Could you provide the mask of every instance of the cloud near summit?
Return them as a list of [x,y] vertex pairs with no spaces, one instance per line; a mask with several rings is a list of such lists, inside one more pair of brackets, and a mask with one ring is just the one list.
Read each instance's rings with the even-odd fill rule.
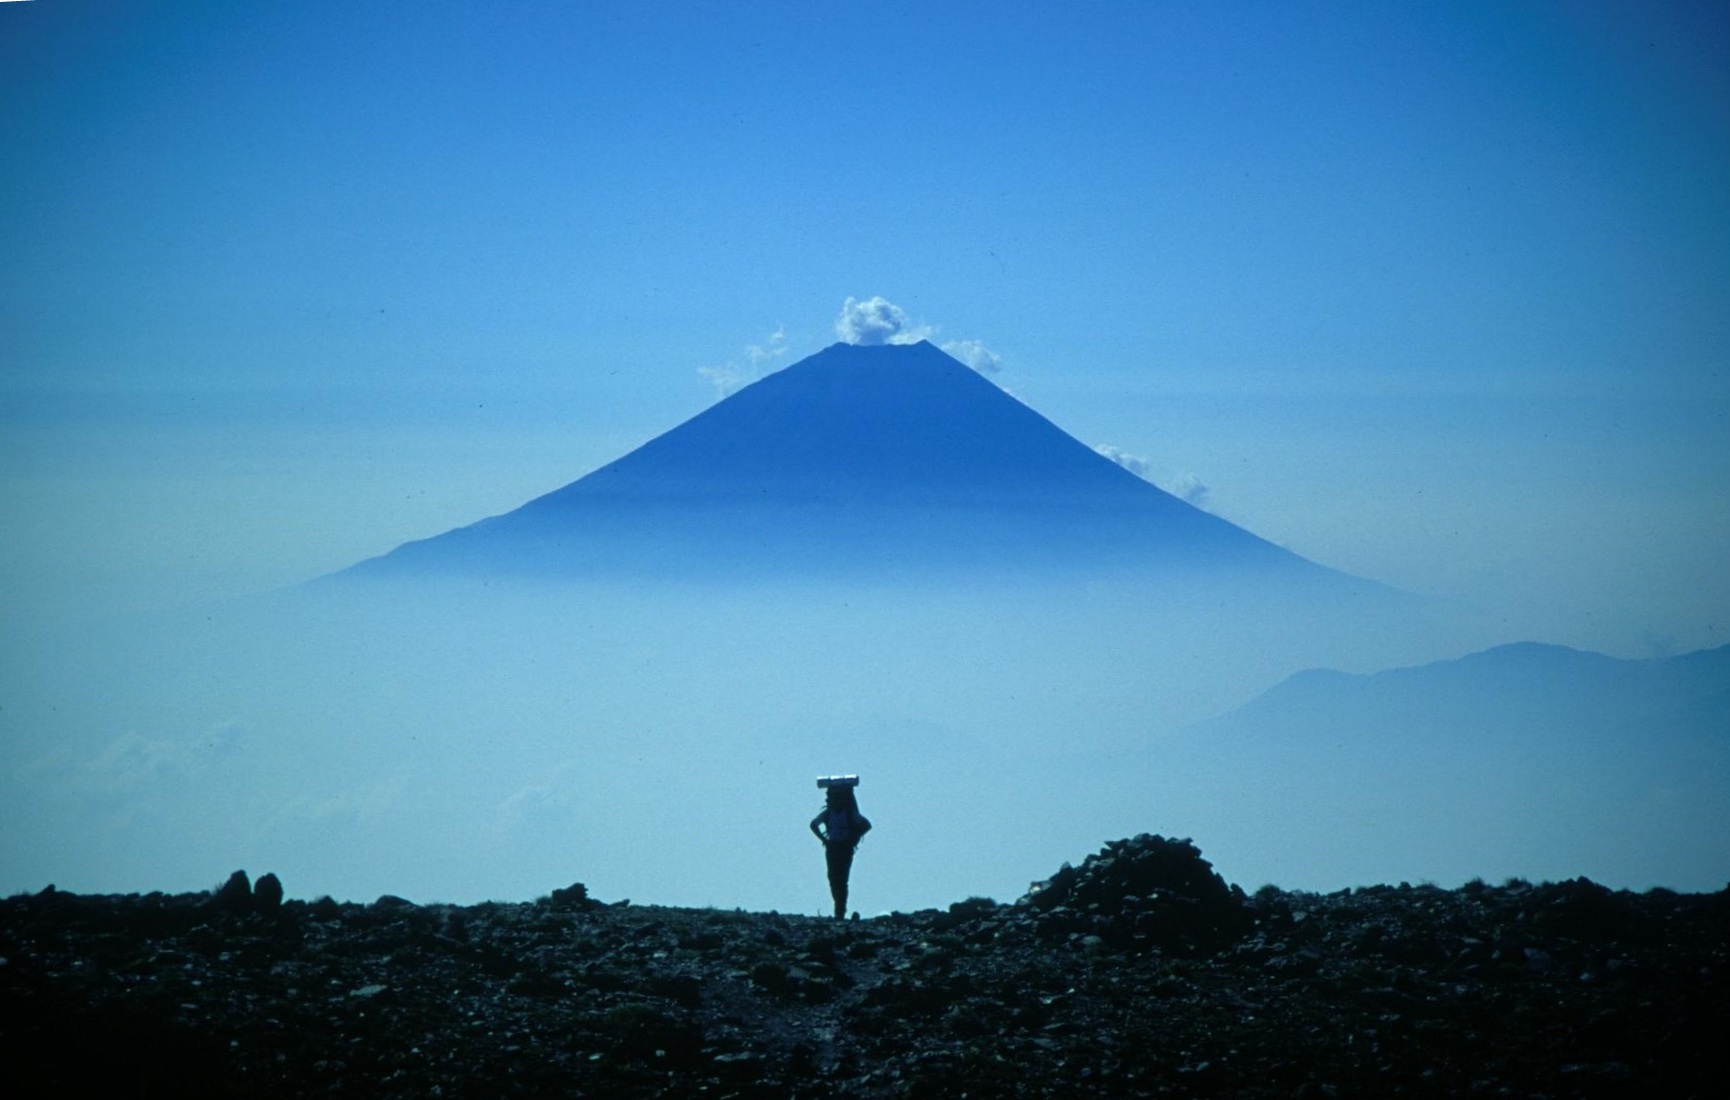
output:
[[[835,322],[835,332],[845,343],[858,345],[909,344],[933,338],[937,332],[934,326],[913,324],[904,310],[881,296],[860,300],[848,296]],[[1001,359],[980,340],[952,341],[940,345],[942,350],[982,374],[993,374],[1001,370]]]
[[914,326],[903,309],[878,295],[861,301],[848,296],[835,323],[835,332],[845,343],[861,345],[906,344],[916,343],[929,337],[932,330],[924,325]]
[[946,341],[941,346],[943,351],[981,374],[996,374],[1002,369],[1000,357],[978,340],[965,340],[963,341]]

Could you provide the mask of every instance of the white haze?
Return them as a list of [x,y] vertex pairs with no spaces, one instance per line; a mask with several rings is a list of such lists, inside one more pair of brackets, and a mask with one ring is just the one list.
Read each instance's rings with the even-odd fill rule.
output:
[[[1109,838],[1146,831],[1195,837],[1229,878],[1316,887],[1395,866],[1408,879],[1464,869],[1459,859],[1427,864],[1357,835],[1349,852],[1318,850],[1271,865],[1258,857],[1255,836],[1277,836],[1281,821],[1250,821],[1246,792],[1217,777],[1195,790],[1154,749],[1169,732],[1241,704],[1295,670],[1320,664],[1364,671],[1454,655],[1499,639],[1453,624],[1431,607],[1351,623],[1313,606],[1117,583],[1049,582],[995,572],[972,585],[716,584],[658,586],[397,582],[309,589],[15,642],[4,676],[0,889],[179,890],[206,887],[235,868],[278,872],[294,895],[369,898],[388,891],[424,901],[530,897],[581,880],[602,898],[817,912],[824,907],[821,855],[804,826],[819,804],[814,775],[858,771],[862,809],[878,824],[855,865],[855,904],[868,912],[939,904],[978,894],[1006,898]],[[1517,852],[1468,868],[1486,876],[1526,873]]]
[[[1537,695],[1495,695],[1501,664],[1471,664],[1487,680],[1387,698],[1348,723],[1359,695],[1277,695],[1207,726],[1304,668],[1375,672],[1525,639],[1506,624],[1329,572],[1136,479],[929,343],[908,343],[901,311],[876,298],[848,306],[877,344],[838,344],[770,376],[580,480],[492,518],[421,541],[299,590],[49,632],[10,622],[0,652],[0,889],[185,890],[213,884],[235,868],[279,873],[295,894],[461,901],[531,897],[578,880],[604,898],[821,912],[827,895],[810,819],[819,773],[861,773],[861,804],[877,825],[857,863],[854,902],[866,912],[944,904],[976,893],[1002,898],[1107,840],[1144,831],[1194,837],[1230,879],[1316,889],[1389,879],[1587,875],[1622,886],[1712,887],[1727,878],[1730,784],[1722,704],[1647,696],[1620,727],[1600,723],[1605,707],[1566,707],[1582,679],[1550,672]],[[1452,710],[1460,696],[1507,705]]]

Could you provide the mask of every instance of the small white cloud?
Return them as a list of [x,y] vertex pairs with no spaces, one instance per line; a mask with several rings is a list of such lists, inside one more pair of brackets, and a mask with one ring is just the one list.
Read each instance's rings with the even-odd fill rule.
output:
[[1151,483],[1153,480],[1151,466],[1145,458],[1129,453],[1109,444],[1095,445],[1096,452],[1121,466],[1133,474]]
[[928,326],[913,325],[904,310],[878,295],[862,301],[848,296],[835,323],[835,332],[845,343],[861,345],[906,344],[916,343],[929,337],[932,331]]
[[698,374],[715,387],[717,399],[725,398],[738,390],[746,381],[744,374],[734,364],[730,363],[722,367],[701,367],[696,370]]
[[1185,472],[1162,476],[1157,474],[1148,460],[1141,456],[1126,452],[1109,444],[1095,445],[1096,452],[1123,467],[1128,471],[1197,508],[1205,510],[1210,493],[1209,487],[1193,473]]
[[374,829],[400,814],[407,786],[401,775],[391,775],[365,785],[314,794],[295,795],[274,809],[266,821],[272,825],[288,822],[303,823],[356,823]]
[[770,334],[761,345],[750,345],[744,350],[753,367],[759,367],[787,355],[787,335],[783,324]]
[[941,345],[942,350],[981,374],[997,374],[1002,368],[1000,357],[978,340],[964,340],[962,341],[948,341]]
[[1161,479],[1160,487],[1197,508],[1205,510],[1210,492],[1209,487],[1193,474],[1185,472]]
[[572,803],[567,792],[549,784],[533,783],[518,790],[500,802],[495,809],[493,829],[498,835],[520,837],[539,834],[550,838],[569,835],[572,825]]
[[[835,332],[845,343],[858,345],[911,344],[934,338],[937,331],[935,326],[913,323],[903,309],[880,296],[859,300],[849,296],[835,322]],[[996,374],[1002,369],[1001,358],[980,340],[950,340],[940,345],[943,351],[981,374]]]
[[202,734],[180,739],[146,737],[132,731],[124,732],[82,767],[79,783],[86,791],[119,792],[140,792],[163,789],[210,773],[213,767],[219,767],[238,758],[244,748],[245,728],[240,722],[228,721],[217,724]]
[[577,825],[575,818],[578,807],[573,795],[572,766],[568,761],[548,764],[542,772],[496,804],[487,831],[497,839],[510,843],[533,841],[559,842],[572,834]]
[[697,373],[715,387],[717,399],[724,398],[769,373],[775,361],[785,356],[789,350],[785,326],[780,326],[761,343],[748,345],[743,351],[747,363],[743,366],[730,359],[725,365],[717,367],[698,367]]
[[139,790],[173,778],[183,771],[183,751],[170,741],[147,738],[130,731],[121,735],[88,763],[81,777],[88,788],[107,793]]

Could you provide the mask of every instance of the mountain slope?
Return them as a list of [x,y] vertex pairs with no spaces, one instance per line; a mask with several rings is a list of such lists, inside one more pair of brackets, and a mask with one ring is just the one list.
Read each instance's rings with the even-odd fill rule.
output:
[[1356,739],[1363,749],[1399,747],[1415,753],[1433,745],[1445,749],[1532,746],[1566,754],[1599,744],[1654,751],[1679,739],[1721,739],[1730,747],[1730,710],[1720,706],[1730,688],[1730,647],[1655,660],[1626,660],[1554,645],[1515,643],[1445,661],[1360,676],[1322,670],[1298,673],[1231,715],[1204,725],[1213,737],[1282,739],[1325,724],[1336,739]]
[[1232,829],[1272,867],[1328,852],[1342,881],[1368,881],[1380,869],[1435,878],[1580,873],[1619,884],[1706,888],[1730,880],[1730,670],[1730,646],[1662,660],[1634,661],[1526,642],[1451,660],[1364,676],[1324,671],[1298,673],[1240,709],[1193,727],[1159,753],[1164,766],[1198,790],[1231,790]]
[[399,548],[349,571],[365,577],[445,572],[548,575],[889,572],[898,575],[1010,567],[1244,570],[1349,587],[1358,582],[1324,569],[1188,504],[1123,470],[927,342],[914,345],[833,346],[745,389],[618,460],[509,513]]

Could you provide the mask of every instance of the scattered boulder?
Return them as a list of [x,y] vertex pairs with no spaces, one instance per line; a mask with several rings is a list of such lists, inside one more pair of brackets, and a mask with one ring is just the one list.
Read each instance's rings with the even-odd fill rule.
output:
[[588,909],[598,904],[589,897],[586,886],[579,881],[566,887],[553,890],[548,901],[553,907],[572,909]]
[[249,914],[253,909],[253,889],[249,878],[244,870],[235,870],[223,884],[212,892],[208,903],[210,908],[228,915],[239,916]]
[[938,914],[934,919],[934,925],[940,930],[946,930],[988,919],[996,914],[1000,907],[995,900],[987,897],[974,896],[951,904],[946,911]]
[[258,879],[253,886],[252,895],[254,907],[261,914],[272,915],[280,910],[284,895],[283,887],[278,876],[273,873],[266,873]]

